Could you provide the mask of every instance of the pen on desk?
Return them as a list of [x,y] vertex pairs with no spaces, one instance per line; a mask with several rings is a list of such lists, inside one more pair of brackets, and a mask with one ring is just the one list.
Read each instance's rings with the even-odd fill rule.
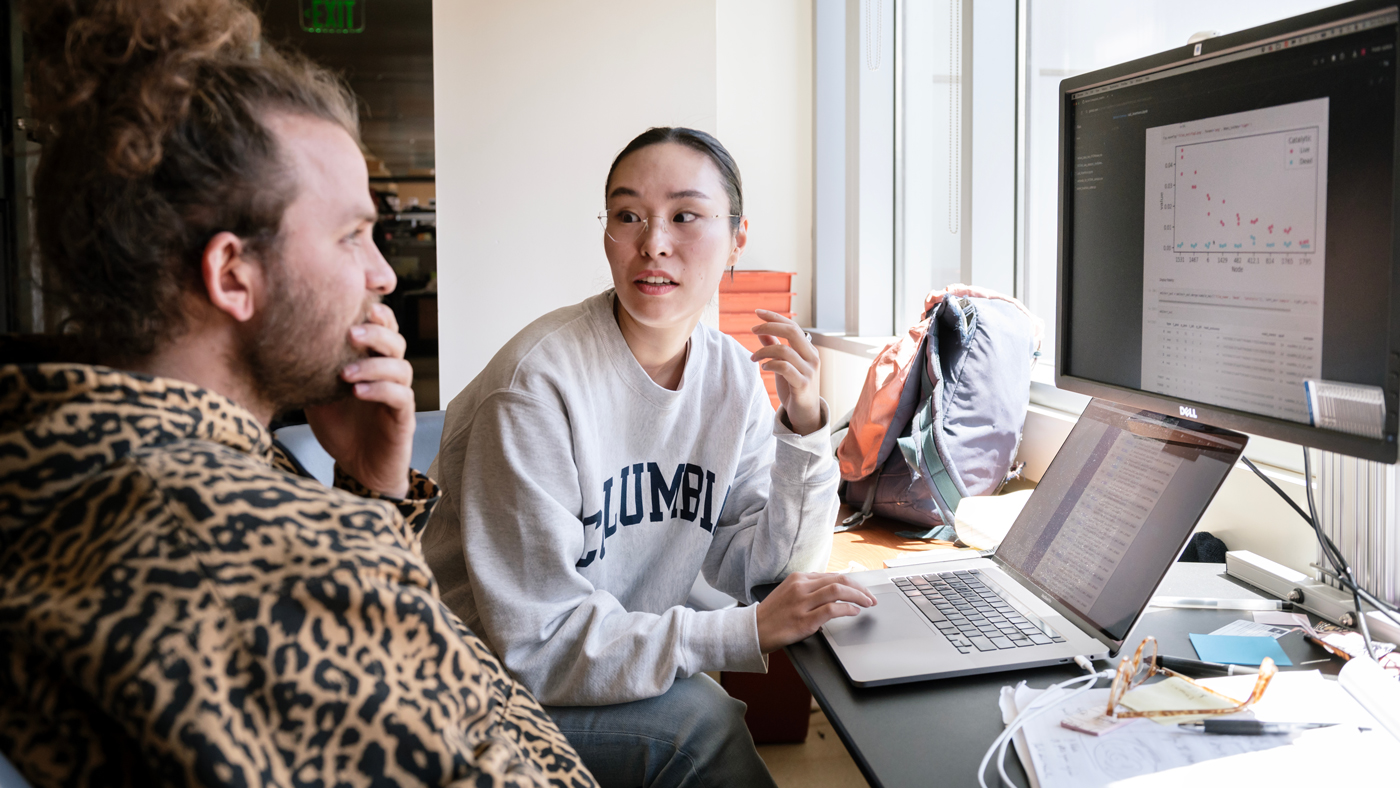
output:
[[1164,608],[1195,608],[1229,610],[1271,611],[1292,609],[1292,603],[1278,600],[1258,599],[1229,599],[1156,596],[1149,601],[1149,606]]
[[1267,722],[1254,719],[1208,719],[1203,722],[1185,723],[1178,724],[1181,729],[1212,734],[1235,735],[1281,735],[1298,731],[1332,726],[1336,723],[1283,723]]
[[1171,670],[1187,674],[1209,673],[1223,675],[1259,674],[1258,668],[1246,666],[1215,663],[1163,655],[1158,657],[1158,662],[1161,666]]

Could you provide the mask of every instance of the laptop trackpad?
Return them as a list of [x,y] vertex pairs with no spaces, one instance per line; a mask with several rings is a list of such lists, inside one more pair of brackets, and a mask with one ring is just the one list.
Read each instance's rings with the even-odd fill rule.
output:
[[826,636],[840,646],[853,646],[902,640],[932,635],[926,619],[903,600],[902,594],[897,591],[889,594],[876,593],[878,604],[875,608],[866,610],[857,616],[830,620],[825,626]]

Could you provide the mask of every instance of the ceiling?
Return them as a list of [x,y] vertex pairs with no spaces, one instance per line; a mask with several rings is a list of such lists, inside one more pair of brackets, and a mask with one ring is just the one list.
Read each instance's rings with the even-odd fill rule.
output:
[[307,33],[301,29],[299,4],[310,5],[311,0],[250,0],[262,12],[265,39],[279,47],[297,50],[342,75],[360,100],[362,138],[369,151],[383,159],[393,174],[407,174],[410,169],[434,168],[435,151],[434,144],[432,0],[356,0],[355,8],[365,10],[364,32],[356,34]]

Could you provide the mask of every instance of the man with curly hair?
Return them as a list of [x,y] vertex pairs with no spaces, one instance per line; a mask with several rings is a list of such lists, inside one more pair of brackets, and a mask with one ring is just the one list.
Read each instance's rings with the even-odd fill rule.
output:
[[[34,0],[25,4],[30,99],[43,149],[35,181],[37,248],[62,312],[69,361],[0,365],[0,748],[35,785],[594,785],[579,758],[535,700],[441,601],[417,537],[438,494],[435,483],[408,467],[415,422],[410,370],[392,313],[379,301],[396,279],[370,238],[375,220],[352,96],[327,72],[261,43],[258,18],[239,0]],[[335,489],[292,474],[266,428],[275,413],[303,406],[318,438],[337,462]]]

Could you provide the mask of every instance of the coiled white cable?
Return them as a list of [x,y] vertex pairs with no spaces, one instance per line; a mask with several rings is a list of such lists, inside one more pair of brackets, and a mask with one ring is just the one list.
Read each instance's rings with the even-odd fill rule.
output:
[[[995,739],[983,757],[978,770],[979,788],[988,788],[985,778],[988,763],[995,755],[997,759],[997,770],[1003,785],[1014,786],[1005,770],[1005,751],[1014,734],[1030,720],[1051,709],[1055,708],[1093,688],[1099,678],[1113,678],[1115,673],[1112,669],[1090,673],[1051,686],[1025,709],[1020,711],[1001,734]],[[1066,695],[1060,695],[1054,691],[1070,687],[1077,684],[1085,685]],[[1087,659],[1082,662],[1076,657],[1076,663],[1085,668],[1088,663]]]

